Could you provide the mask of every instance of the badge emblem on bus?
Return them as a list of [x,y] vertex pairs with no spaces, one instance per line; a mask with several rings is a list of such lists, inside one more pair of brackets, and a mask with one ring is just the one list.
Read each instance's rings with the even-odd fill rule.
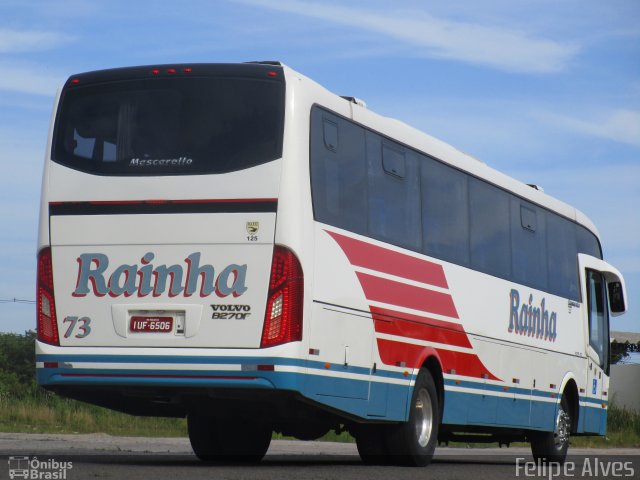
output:
[[257,233],[259,229],[259,222],[257,221],[253,221],[249,222],[246,222],[246,229],[248,234],[251,235],[257,234]]

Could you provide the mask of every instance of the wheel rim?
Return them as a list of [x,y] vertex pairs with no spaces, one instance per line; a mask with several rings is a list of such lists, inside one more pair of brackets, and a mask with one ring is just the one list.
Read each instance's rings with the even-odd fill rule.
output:
[[414,422],[417,440],[421,447],[426,447],[431,437],[433,422],[433,408],[431,399],[426,389],[419,389],[414,407],[415,409]]
[[555,428],[554,433],[554,444],[557,450],[561,450],[564,446],[568,444],[570,433],[571,420],[569,415],[561,404],[559,410]]

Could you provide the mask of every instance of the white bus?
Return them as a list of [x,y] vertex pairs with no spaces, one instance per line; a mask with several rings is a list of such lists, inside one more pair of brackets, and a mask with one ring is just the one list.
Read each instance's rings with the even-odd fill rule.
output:
[[439,441],[531,442],[533,456],[544,461],[564,461],[570,435],[605,434],[608,402],[609,318],[625,312],[625,286],[620,272],[603,261],[597,230],[584,214],[400,122],[374,114],[360,100],[340,97],[278,62],[132,67],[70,76],[58,97],[45,161],[39,234],[37,371],[39,384],[55,393],[135,415],[186,417],[193,450],[200,459],[258,461],[265,455],[274,431],[301,439],[317,439],[332,429],[352,433],[365,463],[428,464]]

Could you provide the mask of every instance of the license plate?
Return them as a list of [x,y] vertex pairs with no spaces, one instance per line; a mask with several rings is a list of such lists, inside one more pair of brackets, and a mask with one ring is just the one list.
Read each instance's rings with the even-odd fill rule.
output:
[[155,332],[162,333],[171,332],[173,329],[173,317],[165,316],[132,316],[130,320],[130,332]]

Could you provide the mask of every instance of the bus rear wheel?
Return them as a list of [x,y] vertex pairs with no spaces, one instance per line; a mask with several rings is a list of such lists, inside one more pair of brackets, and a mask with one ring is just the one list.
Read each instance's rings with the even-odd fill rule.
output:
[[188,414],[187,423],[190,442],[194,452],[200,460],[227,463],[257,463],[264,457],[270,445],[272,434],[271,425],[247,421],[222,419],[194,414]]
[[421,369],[416,379],[412,395],[408,422],[396,426],[392,429],[387,441],[387,448],[393,462],[403,465],[420,466],[426,466],[431,462],[437,443],[440,416],[438,395],[433,377],[427,369]]
[[531,447],[533,456],[536,462],[549,463],[553,462],[556,463],[564,464],[567,454],[572,423],[571,412],[567,395],[563,394],[556,418],[554,431],[550,432],[535,432],[531,438]]
[[355,435],[358,452],[363,462],[367,465],[384,465],[389,463],[389,452],[387,446],[389,427],[384,425],[362,425],[358,427]]

